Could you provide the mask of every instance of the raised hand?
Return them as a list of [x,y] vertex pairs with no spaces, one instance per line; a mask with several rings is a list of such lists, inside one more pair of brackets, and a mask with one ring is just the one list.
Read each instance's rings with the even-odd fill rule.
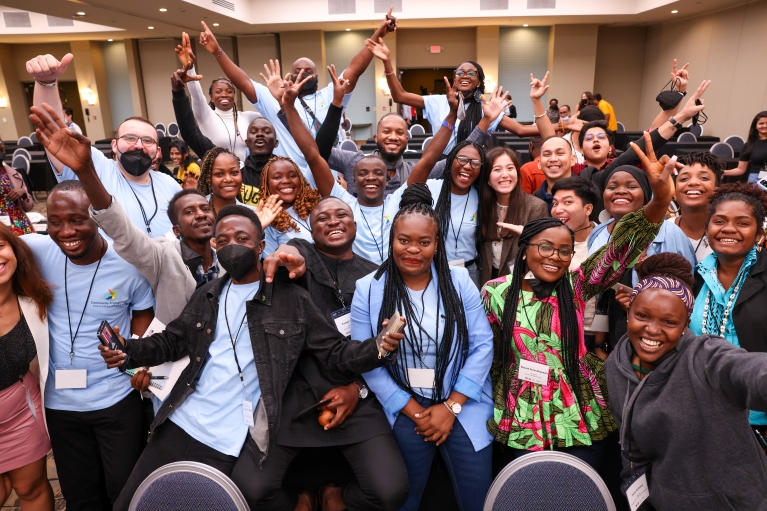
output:
[[686,63],[680,70],[678,67],[677,59],[674,59],[672,68],[671,77],[672,81],[676,84],[677,89],[681,92],[685,92],[687,89],[689,78],[689,74],[688,69],[689,63]]
[[377,42],[372,39],[367,39],[365,42],[367,49],[371,51],[375,57],[383,61],[386,61],[390,59],[390,53],[388,48],[385,44],[382,38],[379,37]]
[[39,141],[48,152],[62,163],[73,170],[76,174],[87,166],[92,165],[91,144],[88,138],[70,131],[61,117],[61,112],[58,112],[46,103],[42,103],[42,108],[32,105],[29,118],[36,127],[36,134]]
[[280,100],[282,106],[293,105],[299,94],[302,87],[313,76],[308,75],[302,79],[304,73],[302,69],[296,79],[299,83],[290,82],[290,75],[286,75],[284,83],[284,93]]
[[338,78],[335,65],[332,65],[327,67],[329,73],[333,82],[334,86],[333,92],[334,94],[333,103],[340,107],[342,104],[343,98],[346,93],[346,88],[350,81],[343,78]]
[[578,117],[571,116],[568,120],[564,122],[564,128],[571,131],[576,132],[580,132],[585,124],[585,122],[577,118]]
[[549,87],[546,83],[549,76],[549,72],[547,71],[542,81],[534,77],[534,76],[531,72],[530,77],[531,83],[530,98],[533,99],[540,99],[545,94]]
[[458,95],[459,93],[455,87],[450,82],[447,77],[443,77],[446,85],[446,94],[449,106],[451,112],[457,112],[459,105],[459,99]]
[[379,28],[378,32],[382,37],[391,32],[395,32],[397,29],[397,25],[398,21],[396,17],[392,16],[393,9],[393,5],[391,5],[386,15]]
[[651,138],[649,133],[645,131],[644,136],[646,153],[633,142],[629,143],[639,158],[643,165],[653,192],[653,196],[662,200],[666,198],[670,201],[674,194],[675,190],[675,186],[672,177],[672,173],[675,169],[684,166],[680,163],[677,163],[677,159],[676,155],[670,159],[667,155],[663,155],[659,161],[654,151]]
[[502,114],[505,108],[511,104],[511,100],[505,98],[509,97],[503,92],[503,87],[499,86],[492,94],[488,95],[487,93],[482,95],[482,104],[483,116],[491,120],[495,120],[498,116]]
[[221,53],[221,49],[215,37],[209,28],[204,21],[201,21],[204,31],[200,35],[199,41],[201,45],[205,47],[207,51],[214,55],[218,55]]
[[183,67],[188,69],[195,65],[196,57],[192,49],[190,39],[188,33],[184,32],[182,34],[182,44],[176,46],[175,51]]
[[26,71],[37,80],[43,83],[50,83],[56,81],[60,76],[64,74],[73,58],[72,53],[68,53],[59,61],[50,54],[40,55],[26,62]]
[[285,80],[281,77],[281,73],[279,60],[269,60],[269,68],[266,63],[264,66],[266,77],[262,72],[260,74],[271,94],[278,101],[280,101],[285,91]]
[[264,259],[263,264],[264,275],[267,283],[271,283],[277,270],[280,266],[284,267],[288,270],[290,279],[295,279],[304,275],[306,271],[306,267],[304,258],[296,248],[288,245],[281,245],[278,249]]
[[279,199],[279,195],[271,195],[264,201],[260,202],[256,209],[256,213],[262,225],[262,229],[266,229],[274,220],[279,213],[283,211],[282,205],[283,201]]
[[[705,109],[704,100],[700,98],[706,90],[711,85],[711,80],[704,80],[696,90],[689,98],[687,102],[680,112],[676,116],[677,120],[681,122],[690,119]],[[701,104],[697,106],[696,101],[696,100],[700,99]]]

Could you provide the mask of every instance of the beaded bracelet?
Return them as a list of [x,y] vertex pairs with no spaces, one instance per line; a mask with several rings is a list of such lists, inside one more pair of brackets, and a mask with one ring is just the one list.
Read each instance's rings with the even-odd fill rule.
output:
[[223,55],[224,51],[222,48],[218,55],[215,56],[215,57],[217,60]]

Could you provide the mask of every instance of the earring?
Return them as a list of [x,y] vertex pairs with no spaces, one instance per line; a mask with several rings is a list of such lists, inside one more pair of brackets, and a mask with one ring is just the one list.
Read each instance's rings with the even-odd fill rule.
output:
[[476,102],[480,102],[482,94],[478,87],[475,92],[475,100]]
[[526,260],[526,255],[523,255],[522,260]]

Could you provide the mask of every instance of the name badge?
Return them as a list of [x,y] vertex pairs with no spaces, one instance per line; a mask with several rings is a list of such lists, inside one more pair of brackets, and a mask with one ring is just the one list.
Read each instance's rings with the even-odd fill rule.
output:
[[548,383],[549,368],[547,365],[529,361],[527,360],[521,360],[519,368],[518,377],[522,380],[537,384],[544,385]]
[[82,389],[87,388],[87,369],[55,369],[55,389]]
[[242,404],[242,408],[243,418],[244,424],[250,427],[254,427],[254,421],[253,406],[252,402],[248,400],[244,400]]
[[628,499],[631,511],[636,511],[649,496],[649,488],[647,483],[646,474],[642,474],[634,483],[629,486],[626,492],[627,499]]
[[408,368],[408,377],[411,388],[426,388],[431,389],[434,387],[435,373],[434,369],[418,368]]
[[449,266],[456,266],[465,267],[465,260],[463,259],[457,259],[455,260],[449,261]]
[[337,329],[344,337],[351,338],[351,309],[348,305],[347,307],[343,308],[332,313],[331,315],[335,323]]

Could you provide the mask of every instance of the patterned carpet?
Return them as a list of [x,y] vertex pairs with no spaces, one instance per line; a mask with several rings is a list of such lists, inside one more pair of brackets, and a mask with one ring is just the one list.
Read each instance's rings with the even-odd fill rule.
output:
[[[52,452],[49,452],[47,456],[48,477],[54,492],[55,502],[55,511],[62,511],[66,509],[65,503],[60,490],[57,472],[54,460],[53,459]],[[19,511],[18,500],[14,492],[0,510],[1,511]]]

